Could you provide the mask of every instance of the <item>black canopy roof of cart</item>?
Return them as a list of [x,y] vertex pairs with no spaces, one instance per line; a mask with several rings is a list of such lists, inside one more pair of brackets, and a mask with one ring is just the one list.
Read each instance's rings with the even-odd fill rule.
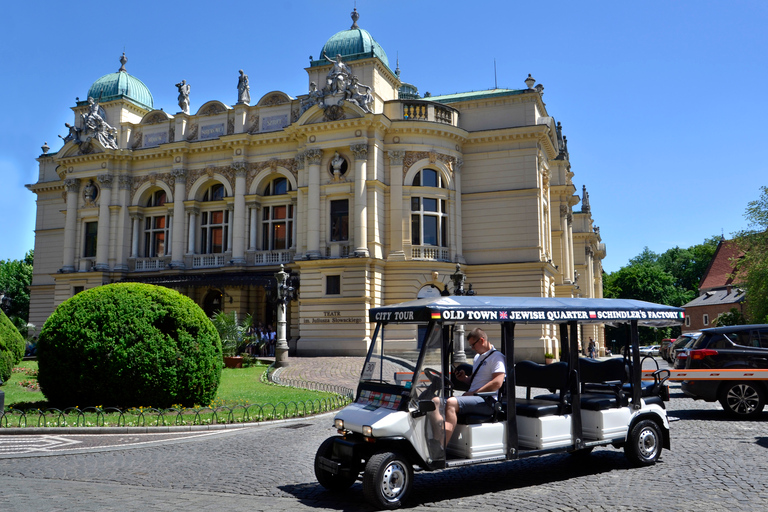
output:
[[448,296],[422,299],[370,309],[370,322],[407,323],[435,321],[541,323],[565,323],[574,321],[580,323],[595,323],[612,325],[636,321],[639,326],[659,327],[678,325],[684,320],[684,310],[681,308],[628,299],[514,297],[469,296]]

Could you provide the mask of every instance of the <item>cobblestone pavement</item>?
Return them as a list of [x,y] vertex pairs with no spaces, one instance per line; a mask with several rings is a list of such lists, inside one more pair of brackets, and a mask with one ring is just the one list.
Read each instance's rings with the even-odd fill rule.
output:
[[[266,511],[303,510],[352,512],[371,510],[364,504],[360,482],[342,494],[329,493],[317,483],[313,471],[313,456],[321,441],[336,432],[331,428],[332,414],[321,417],[202,435],[161,439],[142,445],[102,447],[97,451],[66,449],[42,456],[4,454],[0,459],[0,510],[28,511],[165,510]],[[763,511],[768,509],[768,492],[765,475],[768,470],[768,412],[757,421],[730,421],[718,405],[684,399],[677,384],[672,385],[672,399],[667,404],[669,416],[681,419],[672,423],[672,450],[663,452],[660,462],[651,468],[632,469],[621,451],[610,448],[596,449],[585,462],[560,454],[494,464],[417,474],[409,505],[414,510],[452,509],[457,510],[586,511]]]

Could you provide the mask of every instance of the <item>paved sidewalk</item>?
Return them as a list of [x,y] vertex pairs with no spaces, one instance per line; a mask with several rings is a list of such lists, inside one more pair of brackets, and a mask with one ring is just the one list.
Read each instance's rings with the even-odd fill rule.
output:
[[365,358],[361,357],[290,357],[288,366],[280,368],[279,379],[285,381],[306,381],[338,386],[356,390]]

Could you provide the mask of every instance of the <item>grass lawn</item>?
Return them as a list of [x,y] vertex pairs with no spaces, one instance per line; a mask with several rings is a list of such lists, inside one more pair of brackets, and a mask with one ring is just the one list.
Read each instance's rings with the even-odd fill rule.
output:
[[[279,386],[261,380],[268,365],[255,365],[240,369],[223,369],[219,388],[212,404],[162,414],[152,409],[152,404],[130,410],[122,414],[110,412],[107,404],[99,405],[99,409],[94,408],[84,409],[84,404],[75,404],[82,410],[61,414],[48,414],[28,413],[24,419],[19,411],[9,415],[0,423],[0,427],[33,426],[120,426],[179,425],[240,422],[300,416],[338,407],[343,402],[336,394]],[[15,368],[10,380],[0,388],[5,394],[5,404],[6,412],[25,409],[34,411],[47,409],[48,405],[42,393],[36,389],[37,361],[24,361]]]

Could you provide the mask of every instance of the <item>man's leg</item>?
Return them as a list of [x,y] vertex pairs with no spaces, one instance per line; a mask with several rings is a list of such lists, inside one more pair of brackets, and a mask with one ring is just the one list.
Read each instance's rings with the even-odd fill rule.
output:
[[445,419],[445,433],[446,445],[448,444],[454,432],[457,422],[457,418],[459,407],[457,397],[451,397],[446,400]]

